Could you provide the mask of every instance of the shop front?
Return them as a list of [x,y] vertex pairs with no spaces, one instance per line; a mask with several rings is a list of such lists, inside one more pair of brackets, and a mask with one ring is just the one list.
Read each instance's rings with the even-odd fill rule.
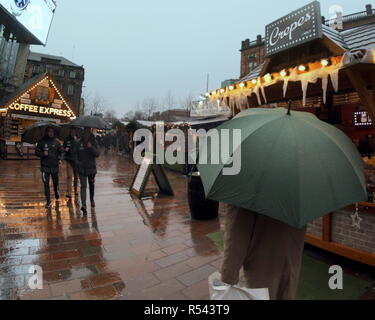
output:
[[[365,136],[374,136],[373,120],[375,116],[375,23],[340,32],[322,24],[319,2],[314,2],[266,26],[266,60],[262,65],[235,85],[218,89],[208,93],[210,100],[225,102],[231,109],[234,115],[248,108],[267,108],[288,107],[291,103],[292,109],[312,113],[322,120],[336,126],[346,133],[359,148]],[[375,204],[372,202],[374,198],[369,191],[369,202],[353,204],[336,212],[328,213],[325,217],[311,223],[308,227],[307,243],[360,262],[375,266]],[[371,177],[371,167],[367,172],[369,190],[375,187],[375,170]]]
[[67,101],[51,76],[47,74],[34,77],[28,81],[11,96],[3,98],[0,104],[0,154],[3,159],[11,160],[26,159],[26,160],[35,159],[34,151],[36,146],[28,144],[22,143],[21,138],[25,129],[36,122],[45,121],[49,121],[55,123],[64,123],[76,118],[76,111]]

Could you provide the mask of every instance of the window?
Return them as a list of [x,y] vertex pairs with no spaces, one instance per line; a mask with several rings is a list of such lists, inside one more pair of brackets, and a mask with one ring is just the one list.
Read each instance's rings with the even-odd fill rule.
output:
[[65,71],[61,69],[59,69],[58,72],[58,76],[60,77],[64,77],[65,75]]
[[70,74],[70,78],[75,79],[76,77],[76,71],[71,71]]
[[34,65],[32,71],[34,74],[39,74],[40,72],[40,66],[38,65]]
[[35,95],[36,100],[44,101],[48,101],[49,100],[49,96],[50,92],[48,87],[44,87],[40,86],[36,88],[36,97]]
[[69,95],[73,95],[74,93],[74,86],[73,85],[69,85],[68,88],[67,94]]
[[251,71],[257,67],[258,66],[257,61],[257,55],[255,53],[248,55],[248,60],[249,70]]

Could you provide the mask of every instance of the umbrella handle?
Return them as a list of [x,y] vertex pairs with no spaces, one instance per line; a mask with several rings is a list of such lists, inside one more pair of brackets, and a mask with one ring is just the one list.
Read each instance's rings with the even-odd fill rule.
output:
[[292,100],[289,100],[288,105],[288,110],[287,115],[289,115],[290,117],[291,113],[292,105]]

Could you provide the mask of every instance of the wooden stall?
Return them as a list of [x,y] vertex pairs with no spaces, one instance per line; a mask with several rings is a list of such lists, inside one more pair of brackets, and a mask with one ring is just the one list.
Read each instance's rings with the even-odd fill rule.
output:
[[35,159],[34,151],[36,146],[22,143],[21,140],[22,134],[26,128],[36,122],[43,121],[50,121],[54,123],[61,123],[68,122],[76,117],[76,109],[69,104],[54,80],[49,74],[43,74],[30,79],[13,94],[0,100],[0,155],[3,159],[12,160],[24,159],[26,160]]
[[[234,115],[248,108],[264,108],[287,107],[291,101],[294,110],[311,112],[321,119],[341,129],[357,144],[367,135],[374,135],[373,119],[375,119],[375,23],[346,31],[338,31],[322,24],[319,3],[314,2],[274,22],[266,27],[266,59],[263,64],[233,86],[218,89],[209,93],[210,99],[224,101],[231,107]],[[332,213],[308,225],[307,243],[349,258],[375,267],[375,204],[371,202],[355,204]]]

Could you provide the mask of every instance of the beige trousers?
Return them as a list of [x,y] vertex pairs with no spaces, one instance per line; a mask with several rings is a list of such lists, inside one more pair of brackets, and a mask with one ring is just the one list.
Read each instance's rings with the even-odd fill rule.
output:
[[222,281],[232,285],[238,284],[240,270],[243,267],[248,289],[267,288],[270,290],[270,296],[271,300],[291,300],[295,299],[298,286],[303,253],[306,229],[299,229],[293,228],[283,223],[259,214],[243,209],[231,206],[228,206],[226,218],[225,231],[225,243],[224,260],[222,268]]

